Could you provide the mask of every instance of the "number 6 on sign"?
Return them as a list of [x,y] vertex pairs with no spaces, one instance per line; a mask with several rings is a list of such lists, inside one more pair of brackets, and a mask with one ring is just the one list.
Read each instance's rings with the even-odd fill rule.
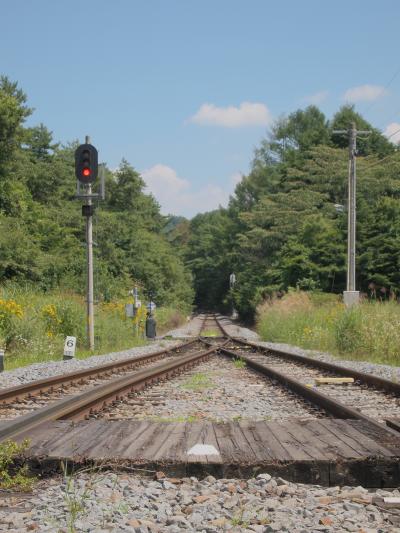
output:
[[76,337],[72,336],[67,336],[65,341],[64,348],[64,355],[63,359],[66,360],[74,358],[75,354],[76,342]]

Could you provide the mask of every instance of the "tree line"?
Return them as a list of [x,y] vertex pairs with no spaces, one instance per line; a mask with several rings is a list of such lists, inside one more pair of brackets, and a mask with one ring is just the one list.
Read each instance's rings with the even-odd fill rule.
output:
[[[386,298],[399,292],[400,286],[400,154],[396,146],[363,118],[351,105],[341,107],[330,121],[315,105],[276,120],[269,134],[256,149],[250,173],[242,178],[230,199],[228,207],[198,215],[190,221],[180,221],[170,233],[170,240],[179,249],[193,276],[196,303],[201,307],[217,307],[222,301],[227,309],[234,305],[243,317],[252,318],[259,303],[270,296],[282,293],[292,287],[338,293],[346,287],[348,136],[333,134],[334,129],[347,129],[354,120],[358,129],[371,130],[371,135],[358,139],[357,180],[357,287],[372,297]],[[232,271],[236,274],[237,283],[233,291],[229,289],[229,275]]]
[[[62,145],[54,141],[52,134],[43,124],[33,127],[26,127],[25,122],[32,112],[27,103],[27,97],[19,85],[3,75],[0,79],[0,279],[3,284],[8,281],[33,285],[43,291],[59,288],[85,292],[85,244],[84,218],[81,214],[81,203],[75,199],[76,181],[74,170],[74,153],[79,141]],[[152,195],[146,193],[144,180],[127,161],[123,160],[115,172],[106,167],[106,200],[97,206],[94,221],[95,286],[97,300],[107,300],[126,293],[135,284],[152,293],[156,302],[163,304],[174,304],[187,309],[193,301],[191,276],[182,259],[166,238],[164,229],[170,220],[160,214],[160,208]]]
[[[135,283],[154,294],[158,303],[175,304],[187,308],[193,303],[202,308],[235,307],[243,317],[251,319],[258,304],[270,296],[283,293],[292,287],[338,293],[344,290],[346,277],[348,138],[332,133],[335,129],[347,129],[354,120],[358,129],[371,130],[371,135],[358,139],[357,230],[357,287],[374,298],[385,298],[398,293],[400,286],[400,155],[398,148],[349,105],[340,108],[330,121],[315,105],[299,110],[277,120],[256,150],[249,174],[237,185],[227,207],[197,215],[190,221],[181,217],[161,215],[159,206],[153,196],[145,193],[145,183],[137,171],[124,159],[115,172],[106,167],[106,200],[97,206],[94,225],[96,298],[106,301],[124,293]],[[0,281],[31,284],[44,292],[58,287],[83,292],[85,288],[85,239],[81,203],[75,199],[74,152],[79,142],[58,144],[44,124],[29,128],[24,123],[31,114],[26,95],[16,83],[3,76],[0,80]],[[229,276],[234,271],[237,281],[234,290],[229,289]]]

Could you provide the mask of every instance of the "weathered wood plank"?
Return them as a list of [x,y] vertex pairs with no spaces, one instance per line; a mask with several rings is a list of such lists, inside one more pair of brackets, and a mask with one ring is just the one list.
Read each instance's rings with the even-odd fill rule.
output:
[[[386,425],[391,428],[396,430],[396,431],[400,432],[400,423],[400,418],[393,418],[393,417],[385,420]],[[399,437],[400,435],[400,433],[399,432]]]
[[[337,433],[342,440],[346,440],[349,444],[361,453],[365,455],[374,455],[390,457],[394,454],[389,450],[380,444],[379,440],[375,440],[369,437],[363,432],[361,432],[353,426],[353,424],[348,421],[343,420],[335,420],[335,424],[337,428]],[[377,438],[383,438],[385,432],[384,427],[382,432]],[[367,426],[367,423],[363,423],[358,426],[363,427]]]
[[299,446],[298,441],[287,431],[285,429],[284,425],[278,422],[268,422],[268,428],[275,437],[290,456],[290,460],[303,461],[308,459],[312,459],[312,457],[307,451],[304,447]]
[[152,433],[150,433],[148,439],[144,444],[142,451],[142,456],[143,460],[152,461],[158,455],[159,449],[161,454],[162,454],[163,449],[168,448],[170,442],[173,437],[174,427],[175,429],[175,423],[165,423],[155,424],[151,424],[152,429]]
[[269,427],[270,422],[258,421],[255,423],[252,431],[254,435],[256,440],[261,443],[265,449],[272,460],[277,461],[290,461],[292,458],[291,454],[288,451],[276,437]]
[[332,452],[331,448],[313,434],[308,428],[308,424],[300,421],[294,421],[289,425],[285,424],[282,430],[285,430],[298,442],[299,446],[307,452],[313,460],[326,460],[335,459],[336,455]]
[[215,431],[215,435],[217,440],[220,452],[223,462],[230,463],[236,463],[240,462],[244,459],[243,452],[240,448],[237,441],[237,436],[234,431],[232,423],[223,423],[219,424],[215,424],[214,427]]
[[307,426],[311,433],[315,435],[321,441],[326,444],[328,450],[330,450],[338,459],[355,458],[363,458],[365,455],[356,450],[353,446],[349,445],[337,435],[337,428],[332,426],[332,421],[329,419],[323,421],[329,424],[327,425],[323,424],[321,420],[318,419],[307,425]]
[[200,444],[204,443],[205,432],[204,423],[201,422],[191,423],[187,423],[185,429],[185,437],[186,441],[185,452],[185,461],[190,464],[191,463],[202,463],[204,460],[204,455],[188,454],[188,453],[196,444]]
[[256,430],[254,421],[246,420],[242,420],[240,423],[240,427],[242,431],[243,435],[247,442],[249,447],[252,451],[256,459],[262,461],[270,460],[273,457],[270,452],[270,449],[265,442],[263,442]]
[[[199,422],[193,423],[159,423],[148,421],[123,420],[119,421],[93,420],[75,423],[63,421],[48,424],[39,431],[32,432],[30,448],[27,453],[35,469],[41,462],[50,470],[59,467],[60,459],[66,460],[68,464],[80,464],[86,460],[98,463],[111,462],[116,465],[153,469],[158,468],[177,475],[203,475],[207,472],[217,476],[241,475],[245,477],[261,470],[276,474],[297,482],[319,482],[325,485],[341,483],[368,483],[372,486],[394,486],[400,482],[400,437],[375,427],[369,428],[361,421],[353,420],[316,419],[312,420],[288,420],[283,422],[247,421],[224,423]],[[216,455],[208,454],[188,455],[188,451],[196,444],[212,446],[220,453]]]

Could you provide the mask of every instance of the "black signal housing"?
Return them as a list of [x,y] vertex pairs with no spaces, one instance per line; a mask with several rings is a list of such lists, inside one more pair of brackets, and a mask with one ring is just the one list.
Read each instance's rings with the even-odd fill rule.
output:
[[92,183],[97,178],[98,172],[98,151],[93,145],[89,144],[82,144],[76,149],[75,154],[75,173],[77,178],[80,182],[85,184]]

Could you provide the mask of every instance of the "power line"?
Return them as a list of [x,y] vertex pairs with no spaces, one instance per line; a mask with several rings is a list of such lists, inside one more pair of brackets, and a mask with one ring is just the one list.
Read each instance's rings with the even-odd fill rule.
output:
[[390,135],[385,138],[389,139],[395,135],[400,132],[400,128],[398,129]]
[[397,155],[398,155],[398,151],[394,153],[390,154],[379,160],[363,168],[363,171],[374,167],[380,164],[384,161]]
[[366,113],[375,105],[377,101],[385,92],[388,88],[390,86],[400,73],[400,66],[399,66],[395,73],[391,78],[388,83],[384,86],[378,94],[376,98],[369,106],[364,112],[365,113]]

